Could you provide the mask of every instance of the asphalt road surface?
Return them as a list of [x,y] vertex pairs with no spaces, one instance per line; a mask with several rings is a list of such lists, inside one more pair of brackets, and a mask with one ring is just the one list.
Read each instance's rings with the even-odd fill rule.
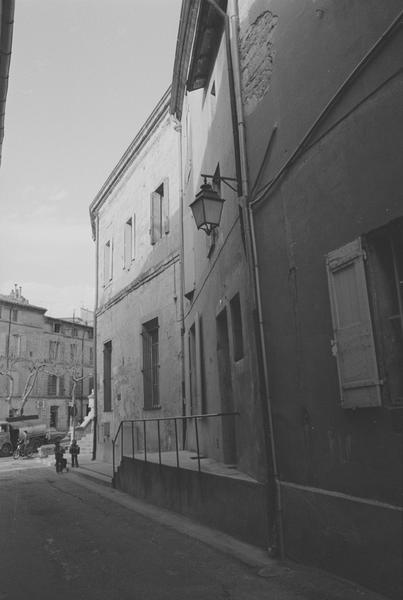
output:
[[[37,459],[25,460],[0,459],[0,600],[138,600],[181,599],[285,600],[346,598],[342,585],[339,590],[331,580],[326,592],[315,589],[312,583],[284,571],[280,576],[265,573],[244,564],[195,539],[148,518],[114,501],[111,496],[103,492],[98,484],[86,485],[73,473],[56,474],[53,467],[45,467]],[[357,590],[350,598],[371,598],[365,593]]]

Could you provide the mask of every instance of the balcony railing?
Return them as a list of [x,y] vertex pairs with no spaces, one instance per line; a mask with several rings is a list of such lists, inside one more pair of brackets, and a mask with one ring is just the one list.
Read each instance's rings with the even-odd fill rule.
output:
[[149,462],[147,456],[147,443],[150,431],[150,424],[156,424],[156,438],[158,450],[158,462],[162,466],[162,455],[166,450],[162,450],[161,437],[161,423],[173,422],[174,426],[175,440],[176,466],[180,469],[180,457],[179,442],[178,423],[184,424],[190,422],[194,422],[194,430],[196,447],[198,471],[201,472],[201,462],[199,432],[199,421],[202,420],[217,418],[227,418],[240,416],[240,412],[219,412],[185,416],[180,416],[140,419],[132,419],[122,420],[112,441],[113,457],[113,481],[115,480],[116,466],[116,458],[117,446],[120,446],[120,460],[127,455],[124,450],[128,434],[129,436],[129,446],[131,450],[131,458],[135,459],[135,430],[136,426],[140,425],[142,432],[142,445],[143,451],[137,449],[137,454],[140,454],[144,462]]

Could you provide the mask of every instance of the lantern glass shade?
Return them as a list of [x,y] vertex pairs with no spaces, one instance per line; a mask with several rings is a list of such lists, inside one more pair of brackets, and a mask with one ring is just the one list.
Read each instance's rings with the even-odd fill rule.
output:
[[194,217],[197,228],[205,231],[208,235],[219,225],[224,201],[212,188],[210,184],[206,183],[201,186],[201,188],[190,207]]

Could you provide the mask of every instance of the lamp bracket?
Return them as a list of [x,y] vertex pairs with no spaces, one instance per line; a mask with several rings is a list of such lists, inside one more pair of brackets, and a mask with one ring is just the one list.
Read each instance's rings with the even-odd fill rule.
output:
[[227,182],[232,181],[237,182],[237,179],[235,178],[219,176],[205,174],[201,174],[201,177],[205,179],[217,180],[218,179],[223,182],[234,191],[238,193],[238,189],[234,187],[229,183]]

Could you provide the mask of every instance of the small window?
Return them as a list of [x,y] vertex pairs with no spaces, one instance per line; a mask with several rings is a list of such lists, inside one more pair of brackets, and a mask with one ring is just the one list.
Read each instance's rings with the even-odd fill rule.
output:
[[13,309],[12,312],[12,321],[17,322],[18,320],[18,311],[17,309]]
[[78,330],[75,328],[73,328],[72,331],[72,337],[77,337],[78,335]]
[[108,422],[104,422],[102,425],[103,431],[103,435],[105,438],[109,438],[110,436],[110,423]]
[[60,333],[61,331],[61,327],[60,323],[54,323],[53,330],[56,333]]
[[144,409],[151,409],[159,407],[159,355],[158,318],[143,324],[142,330],[143,350],[143,374],[144,396]]
[[94,378],[95,377],[91,376],[89,378],[89,393],[91,394],[93,392],[94,388]]
[[89,349],[89,360],[90,364],[93,364],[93,349],[91,346]]
[[75,361],[77,357],[77,346],[75,343],[71,343],[73,344],[70,344],[70,357],[71,361]]
[[232,328],[234,361],[237,361],[243,358],[244,354],[244,347],[242,325],[242,318],[240,298],[239,293],[237,293],[230,302],[231,322]]
[[92,329],[88,331],[88,339],[91,339],[92,341],[93,337],[93,329]]
[[154,244],[165,235],[169,234],[169,206],[168,183],[168,179],[165,179],[163,183],[151,194],[150,225],[150,230],[151,244]]
[[2,308],[0,305],[0,318],[2,318]]

